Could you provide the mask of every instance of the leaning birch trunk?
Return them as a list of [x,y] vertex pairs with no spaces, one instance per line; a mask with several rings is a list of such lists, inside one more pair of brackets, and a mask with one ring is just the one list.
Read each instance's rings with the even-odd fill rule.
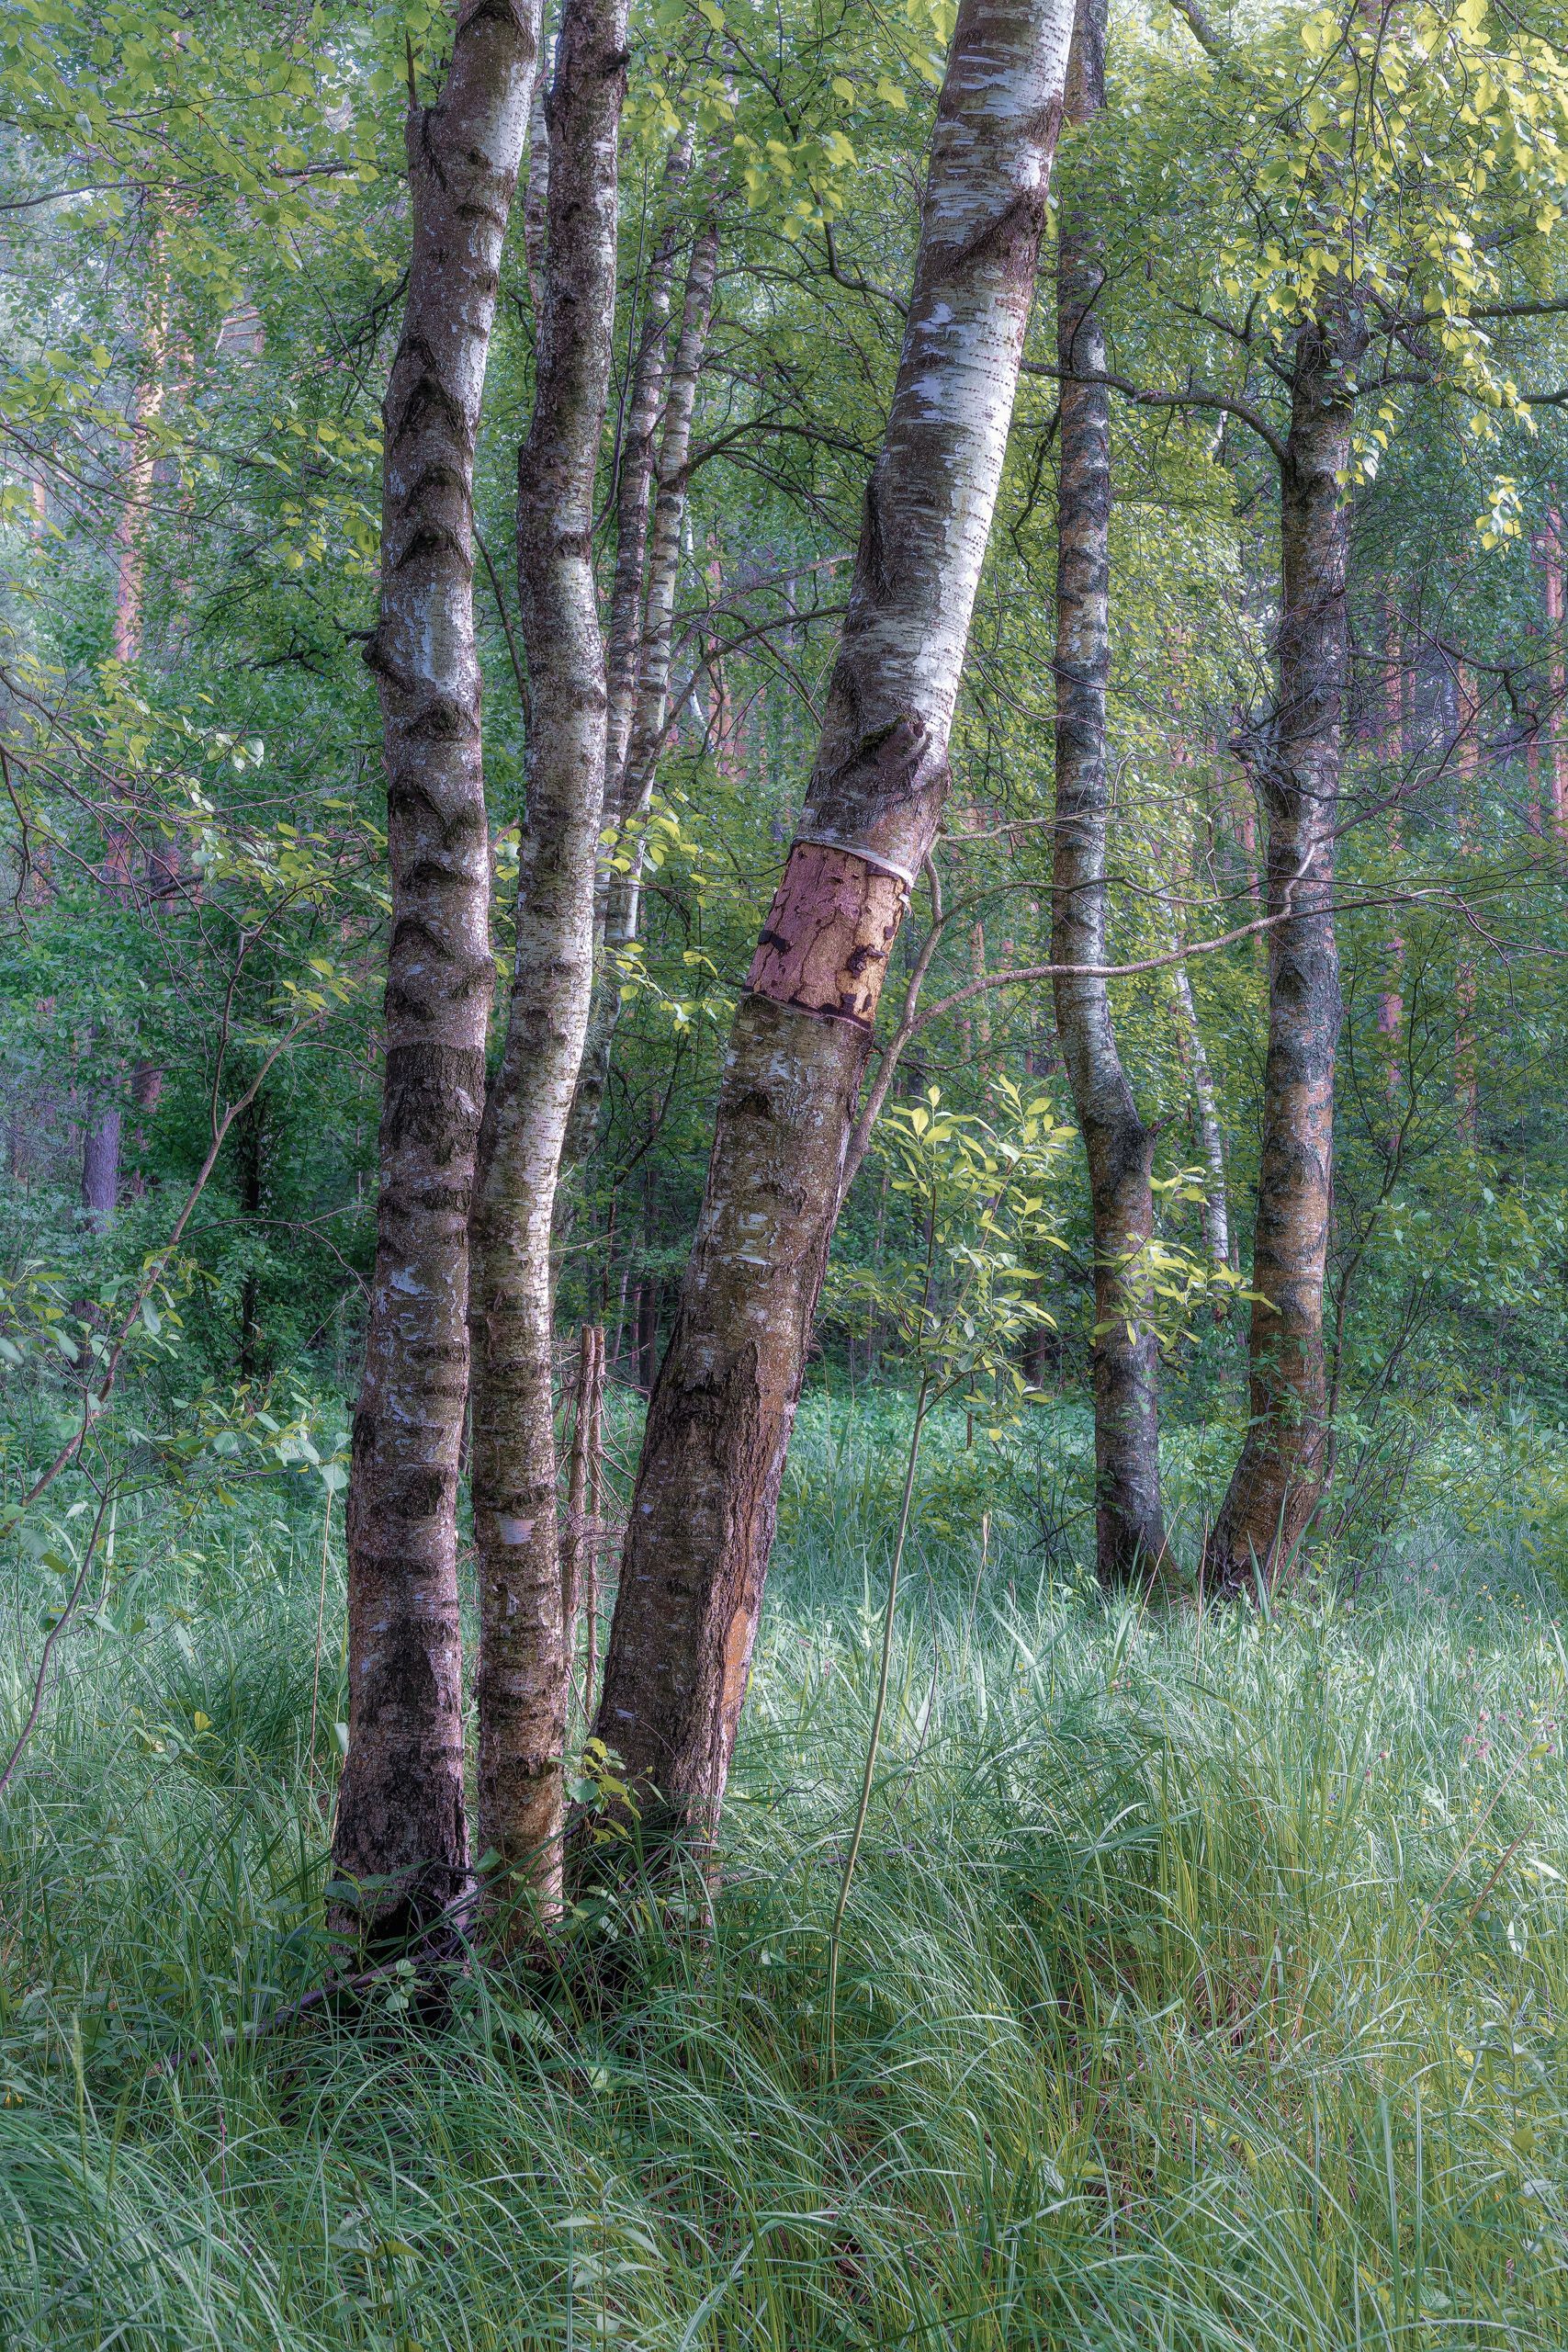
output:
[[720,1091],[707,1184],[671,1335],[649,1405],[596,1726],[641,1792],[644,1834],[656,1841],[685,1827],[711,1836],[721,1805],[755,1634],[783,1470],[839,1195],[840,1180],[887,958],[946,797],[949,729],[1005,451],[1026,329],[1071,29],[1071,0],[961,0],[932,143],[910,308],[884,446],[869,482],[854,578],[807,806],[733,1023]]
[[366,658],[378,675],[384,722],[391,893],[376,1261],[348,1498],[350,1737],[333,1848],[338,1878],[366,1883],[349,1917],[363,1930],[390,1936],[424,1928],[465,1890],[468,1875],[456,1517],[459,1449],[468,1387],[468,1238],[492,982],[488,916],[490,876],[471,582],[473,456],[503,236],[525,135],[536,37],[530,0],[468,0],[457,19],[451,62],[437,103],[411,109],[407,138],[414,235],[406,317],[387,396],[380,613]]
[[[1055,965],[1102,966],[1109,962],[1106,874],[1109,807],[1106,705],[1110,671],[1110,395],[1105,374],[1104,272],[1091,228],[1079,209],[1062,202],[1057,267],[1057,333],[1061,390],[1056,661],[1055,808],[1051,958]],[[1057,1028],[1088,1164],[1094,1265],[1094,1328],[1090,1351],[1096,1468],[1096,1554],[1099,1577],[1107,1589],[1149,1578],[1166,1553],[1158,1460],[1158,1343],[1148,1315],[1146,1251],[1154,1231],[1153,1135],[1142,1120],[1117,1049],[1108,981],[1067,974],[1054,982]],[[1104,97],[1105,0],[1080,0],[1066,94],[1066,119],[1087,124],[1100,113]]]
[[603,879],[594,1000],[564,1156],[573,1165],[586,1159],[597,1138],[620,1007],[621,957],[638,937],[645,846],[643,820],[649,807],[669,718],[669,691],[682,532],[687,507],[691,433],[698,382],[711,322],[719,246],[718,222],[710,217],[698,229],[689,264],[682,321],[670,369],[655,479],[657,483],[640,624],[631,643],[637,691],[623,713],[612,671],[606,774],[605,819],[615,827],[617,854]]
[[480,1616],[479,1809],[481,1845],[496,1858],[486,1895],[504,1937],[527,1928],[518,1888],[529,1887],[544,1917],[558,1908],[567,1688],[553,1410],[550,1238],[563,1139],[578,1078],[592,993],[594,890],[604,770],[605,671],[592,560],[595,475],[607,401],[615,288],[618,126],[626,85],[626,0],[565,0],[548,107],[550,147],[547,243],[534,417],[518,461],[518,585],[530,698],[526,816],[522,829],[514,963],[502,1059],[486,1106],[474,1224],[472,1485]]
[[1262,782],[1269,820],[1268,911],[1291,916],[1269,933],[1269,1029],[1254,1250],[1248,1426],[1240,1456],[1205,1554],[1205,1577],[1221,1589],[1250,1589],[1258,1577],[1269,1583],[1290,1569],[1314,1514],[1327,1470],[1323,1304],[1331,1189],[1335,1061],[1340,1014],[1337,951],[1330,899],[1348,667],[1347,618],[1351,401],[1346,379],[1360,351],[1359,332],[1345,319],[1308,322],[1296,334],[1290,433],[1281,474],[1281,609],[1276,727]]

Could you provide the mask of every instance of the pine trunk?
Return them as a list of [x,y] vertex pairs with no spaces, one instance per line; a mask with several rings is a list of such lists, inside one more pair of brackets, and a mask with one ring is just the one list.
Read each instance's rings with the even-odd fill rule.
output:
[[528,0],[470,0],[459,15],[446,83],[434,106],[411,107],[407,138],[413,231],[407,312],[386,400],[380,612],[366,658],[378,677],[384,724],[391,894],[376,1261],[348,1496],[350,1729],[333,1849],[338,1880],[360,1883],[344,1914],[362,1933],[389,1938],[423,1929],[465,1892],[468,1879],[461,1665],[457,1572],[457,1485],[468,1385],[468,1237],[492,987],[489,923],[490,875],[472,594],[474,451],[502,242],[526,130],[537,21]]
[[1356,330],[1341,320],[1311,322],[1297,332],[1293,368],[1292,418],[1281,477],[1281,594],[1278,707],[1263,785],[1269,820],[1268,911],[1291,916],[1268,933],[1269,1012],[1253,1270],[1248,1430],[1206,1553],[1205,1574],[1220,1589],[1250,1589],[1257,1577],[1269,1583],[1292,1567],[1315,1510],[1327,1471],[1323,1301],[1331,1191],[1335,1060],[1340,1015],[1337,952],[1330,899],[1348,669],[1347,614],[1351,404],[1344,376],[1359,353]]
[[655,1385],[632,1506],[597,1727],[643,1793],[645,1835],[712,1831],[720,1809],[751,1656],[784,1460],[839,1197],[840,1176],[887,958],[946,799],[948,736],[1006,445],[1029,313],[1072,22],[1069,0],[961,0],[931,154],[911,303],[884,446],[870,480],[852,592],[807,806],[733,1024],[721,1084],[708,1180],[670,1341]]
[[505,1934],[527,1926],[515,1894],[527,1885],[546,1917],[558,1907],[567,1686],[552,1374],[553,1307],[550,1241],[563,1142],[581,1065],[592,983],[594,890],[605,759],[605,667],[592,559],[595,476],[607,401],[615,289],[618,128],[626,84],[626,0],[565,0],[550,98],[547,221],[534,416],[518,461],[518,585],[530,698],[526,815],[521,835],[515,956],[502,1063],[486,1105],[474,1226],[472,1485],[480,1611],[479,1809],[481,1846],[495,1858],[486,1889]]
[[[1107,365],[1101,300],[1104,275],[1090,226],[1077,207],[1062,204],[1057,277],[1058,364],[1062,373],[1056,656],[1055,800],[1052,962],[1100,966],[1110,961],[1105,876],[1109,808],[1106,705],[1110,669],[1110,393],[1101,380]],[[1154,1230],[1152,1176],[1154,1136],[1142,1121],[1116,1047],[1109,985],[1103,978],[1061,976],[1054,983],[1057,1028],[1088,1164],[1094,1262],[1094,1329],[1090,1351],[1095,1435],[1097,1570],[1107,1589],[1149,1577],[1165,1553],[1157,1436],[1158,1345],[1146,1311],[1146,1250]],[[1104,104],[1105,0],[1081,0],[1066,98],[1068,120],[1089,123]]]

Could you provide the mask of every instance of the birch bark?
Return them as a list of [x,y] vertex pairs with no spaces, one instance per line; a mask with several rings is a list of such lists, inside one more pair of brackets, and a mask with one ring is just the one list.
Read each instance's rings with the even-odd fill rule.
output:
[[641,333],[621,439],[616,486],[616,560],[610,603],[606,667],[607,712],[604,799],[612,813],[617,811],[627,756],[640,666],[642,615],[657,440],[671,357],[670,324],[673,281],[682,226],[680,198],[690,172],[694,141],[689,125],[677,135],[667,159],[664,175],[665,216],[645,278]]
[[[1171,967],[1178,1013],[1187,1038],[1200,1141],[1207,1173],[1201,1216],[1205,1245],[1212,1272],[1223,1277],[1230,1267],[1230,1226],[1224,1137],[1215,1087],[1201,1033],[1190,978],[1185,962]],[[1223,1295],[1216,1298],[1213,1310],[1216,1322],[1224,1319],[1225,1305]]]
[[467,0],[457,19],[451,62],[435,104],[412,107],[406,130],[414,235],[406,315],[386,398],[380,610],[366,658],[378,678],[384,725],[391,893],[376,1261],[348,1496],[350,1725],[333,1850],[338,1880],[359,1885],[344,1916],[363,1933],[389,1938],[424,1928],[466,1889],[468,1871],[456,1524],[458,1455],[468,1386],[468,1234],[492,984],[488,911],[490,878],[472,594],[474,451],[502,243],[525,135],[537,31],[532,0]]
[[[669,718],[669,690],[682,536],[688,499],[690,447],[696,390],[711,324],[719,249],[718,220],[710,215],[699,227],[689,261],[681,324],[670,365],[656,469],[651,529],[647,532],[647,584],[642,588],[643,557],[638,546],[637,592],[641,598],[639,625],[617,641],[614,603],[605,793],[605,820],[615,825],[621,858],[603,877],[597,979],[565,1156],[574,1165],[588,1157],[599,1128],[620,1003],[619,956],[637,939],[645,842],[641,822],[649,808]],[[625,700],[627,676],[635,679],[635,695]],[[622,593],[618,554],[616,597]]]
[[1268,816],[1268,911],[1292,916],[1268,933],[1269,1014],[1254,1251],[1248,1429],[1206,1553],[1205,1575],[1221,1589],[1250,1589],[1256,1575],[1271,1581],[1292,1565],[1315,1510],[1327,1469],[1323,1302],[1331,1187],[1335,1061],[1340,1016],[1337,952],[1330,900],[1348,668],[1346,598],[1348,545],[1351,402],[1347,379],[1363,343],[1352,316],[1310,321],[1298,331],[1293,358],[1292,415],[1281,480],[1281,617],[1278,650],[1279,688],[1271,754],[1261,776]]
[[930,158],[912,295],[885,442],[868,484],[855,571],[807,805],[731,1029],[707,1183],[670,1343],[655,1385],[632,1507],[597,1726],[642,1792],[647,1837],[688,1827],[710,1834],[722,1802],[759,1613],[783,1467],[839,1196],[840,1179],[886,961],[946,797],[948,734],[1002,465],[1028,319],[1071,31],[1071,0],[961,0]]
[[595,473],[607,402],[615,289],[618,128],[626,85],[626,0],[565,0],[547,108],[550,141],[547,237],[534,416],[518,461],[518,561],[521,620],[530,693],[526,817],[522,828],[514,959],[502,1063],[486,1103],[474,1220],[472,1487],[480,1606],[479,1810],[481,1844],[497,1859],[486,1892],[503,1937],[527,1928],[516,1888],[530,1886],[545,1917],[558,1905],[567,1686],[553,1408],[550,1239],[563,1140],[581,1065],[592,991],[594,894],[605,756],[605,667],[592,559]]
[[[1082,205],[1061,206],[1057,274],[1057,338],[1061,385],[1054,880],[1051,961],[1061,965],[1102,965],[1110,961],[1105,875],[1109,804],[1106,705],[1110,669],[1110,391],[1102,380],[1106,368],[1102,265]],[[1147,1314],[1145,1253],[1154,1230],[1152,1180],[1154,1136],[1142,1121],[1117,1049],[1108,981],[1063,974],[1054,981],[1057,1028],[1088,1164],[1094,1264],[1094,1329],[1090,1351],[1096,1468],[1097,1571],[1108,1589],[1150,1577],[1166,1552],[1158,1462],[1157,1341]],[[1066,89],[1066,119],[1084,125],[1100,114],[1104,95],[1105,0],[1080,0]]]

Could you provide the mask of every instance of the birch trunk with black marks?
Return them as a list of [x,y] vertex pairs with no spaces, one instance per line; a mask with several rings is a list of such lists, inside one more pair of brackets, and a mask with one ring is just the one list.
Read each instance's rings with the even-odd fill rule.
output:
[[[1057,272],[1057,342],[1062,381],[1056,619],[1055,810],[1051,958],[1055,964],[1100,966],[1110,961],[1105,875],[1109,804],[1106,704],[1110,670],[1110,393],[1102,380],[1107,362],[1100,302],[1105,278],[1093,230],[1079,206],[1062,201]],[[1158,1462],[1157,1341],[1147,1313],[1145,1252],[1155,1227],[1151,1181],[1155,1136],[1142,1120],[1117,1049],[1108,981],[1063,974],[1054,981],[1057,1028],[1088,1164],[1094,1264],[1094,1327],[1090,1351],[1096,1470],[1096,1560],[1099,1577],[1108,1589],[1149,1577],[1166,1552]],[[1089,123],[1104,104],[1105,0],[1080,0],[1066,94],[1067,120]]]
[[1341,1011],[1337,943],[1330,899],[1349,664],[1346,609],[1352,402],[1347,380],[1363,345],[1353,319],[1343,315],[1303,324],[1294,345],[1291,424],[1281,472],[1281,612],[1278,652],[1278,699],[1271,743],[1260,776],[1268,819],[1268,912],[1290,915],[1269,933],[1269,1025],[1249,1336],[1249,1421],[1244,1445],[1205,1554],[1205,1575],[1218,1589],[1241,1589],[1273,1581],[1292,1566],[1315,1511],[1328,1469],[1323,1304],[1331,1189],[1335,1063]]
[[[619,551],[612,624],[631,634],[613,639],[605,796],[606,822],[616,830],[616,856],[602,876],[594,999],[565,1155],[572,1165],[585,1159],[597,1138],[620,1007],[620,957],[636,941],[639,927],[646,820],[668,724],[674,619],[695,395],[711,323],[719,250],[718,222],[711,215],[697,229],[689,263],[681,323],[664,389],[651,528],[645,524],[649,481],[642,482],[643,533],[630,614],[623,605]],[[643,546],[647,548],[646,591],[642,586]],[[635,534],[637,524],[627,514],[624,524]]]
[[1071,32],[1071,0],[961,0],[933,135],[910,305],[885,441],[868,485],[855,572],[806,808],[734,1021],[721,1081],[707,1183],[671,1337],[649,1405],[596,1726],[641,1792],[645,1838],[712,1833],[722,1803],[759,1614],[782,1475],[887,956],[946,799],[949,730],[1005,451],[1026,329]]
[[333,1853],[338,1880],[360,1883],[344,1916],[361,1932],[388,1938],[423,1928],[465,1892],[468,1875],[456,1519],[458,1457],[468,1388],[468,1235],[492,985],[489,926],[490,876],[472,593],[474,452],[502,243],[526,132],[537,15],[528,0],[472,0],[458,14],[450,64],[435,104],[411,107],[407,138],[413,235],[406,318],[386,398],[380,611],[366,658],[378,677],[384,723],[391,894],[376,1261],[348,1496],[350,1736]]
[[479,1826],[482,1847],[495,1858],[486,1893],[505,1935],[527,1927],[516,1893],[530,1886],[544,1917],[558,1905],[567,1683],[553,1411],[551,1233],[563,1140],[579,1073],[592,994],[595,878],[605,768],[605,668],[592,558],[595,478],[607,403],[615,291],[618,129],[626,79],[626,0],[564,0],[547,109],[550,140],[547,220],[534,415],[518,462],[518,592],[530,697],[526,814],[521,831],[514,960],[502,1061],[485,1109],[473,1233],[472,1492],[480,1607]]

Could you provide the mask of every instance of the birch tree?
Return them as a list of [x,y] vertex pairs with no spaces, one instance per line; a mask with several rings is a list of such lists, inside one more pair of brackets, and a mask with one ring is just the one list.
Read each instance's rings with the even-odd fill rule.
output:
[[551,1232],[563,1142],[581,1064],[592,992],[595,879],[605,762],[606,669],[592,558],[596,469],[607,401],[616,274],[617,133],[626,85],[626,0],[565,0],[547,111],[549,133],[548,192],[535,411],[518,462],[518,579],[529,692],[527,806],[521,831],[514,956],[502,1058],[486,1105],[473,1230],[473,1503],[480,1605],[479,1817],[494,1905],[510,1932],[527,1925],[523,1909],[507,1902],[515,1879],[531,1883],[547,1912],[558,1902],[567,1679],[553,1418]]
[[361,1929],[389,1937],[425,1928],[464,1893],[468,1875],[457,1556],[457,1487],[468,1383],[468,1238],[492,989],[489,922],[490,870],[472,590],[474,452],[503,238],[526,133],[538,24],[529,0],[468,0],[457,17],[450,62],[434,105],[411,100],[406,135],[413,234],[405,318],[386,397],[380,609],[365,657],[377,676],[383,717],[391,897],[375,1267],[348,1493],[349,1736],[333,1852],[338,1880],[358,1885],[349,1908]]
[[1072,28],[1069,0],[962,0],[937,109],[912,290],[885,440],[868,484],[855,571],[807,798],[729,1036],[704,1200],[670,1342],[650,1398],[597,1724],[646,1797],[645,1826],[713,1828],[722,1801],[755,1634],[784,1464],[839,1197],[840,1179],[888,956],[946,799],[948,735],[1007,440],[1027,324]]
[[[1082,198],[1062,205],[1057,263],[1057,343],[1062,374],[1056,618],[1055,817],[1051,957],[1057,966],[1102,967],[1109,962],[1106,865],[1110,803],[1106,706],[1110,671],[1111,393],[1105,382],[1104,266]],[[1089,1169],[1095,1296],[1090,1351],[1095,1427],[1097,1569],[1108,1588],[1150,1575],[1164,1558],[1165,1543],[1158,1461],[1158,1343],[1145,1305],[1145,1253],[1155,1229],[1152,1180],[1155,1136],[1142,1120],[1117,1047],[1108,980],[1064,971],[1054,981],[1056,1023]],[[1105,0],[1080,0],[1066,96],[1067,119],[1088,125],[1104,106]]]

